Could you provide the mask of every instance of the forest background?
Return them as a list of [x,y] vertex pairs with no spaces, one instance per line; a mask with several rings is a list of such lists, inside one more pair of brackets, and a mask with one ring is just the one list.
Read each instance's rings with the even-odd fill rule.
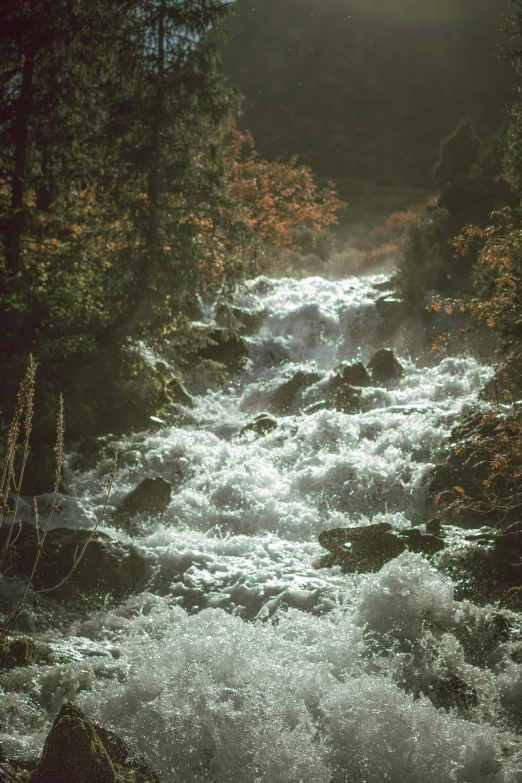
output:
[[[511,196],[500,196],[501,206],[517,205],[516,112],[502,113],[518,83],[513,50],[504,62],[496,56],[503,10],[516,14],[520,3],[506,0],[487,7],[475,0],[448,0],[419,4],[413,0],[382,0],[263,0],[262,4],[213,0],[141,0],[132,3],[97,0],[6,0],[0,21],[0,230],[3,239],[0,263],[0,412],[5,430],[30,353],[39,363],[33,446],[38,467],[27,475],[26,493],[45,492],[54,473],[53,432],[59,393],[64,391],[66,437],[73,442],[147,426],[152,417],[167,418],[190,369],[207,357],[217,334],[197,327],[204,305],[217,302],[222,340],[235,340],[239,327],[229,306],[235,286],[261,268],[280,248],[312,250],[318,260],[327,260],[336,235],[318,233],[341,218],[341,237],[361,223],[377,224],[389,206],[405,208],[404,217],[377,228],[378,243],[402,252],[403,295],[418,307],[425,291],[437,286],[458,253],[446,249],[463,226],[440,202],[438,217],[427,212],[443,194],[431,177],[441,143],[465,115],[471,118],[467,140],[481,137],[468,169],[450,174],[484,176],[496,182],[510,180]],[[476,254],[448,295],[470,294]],[[147,350],[164,361],[151,364]],[[410,206],[422,197],[421,210]],[[207,358],[208,369],[221,369]]]

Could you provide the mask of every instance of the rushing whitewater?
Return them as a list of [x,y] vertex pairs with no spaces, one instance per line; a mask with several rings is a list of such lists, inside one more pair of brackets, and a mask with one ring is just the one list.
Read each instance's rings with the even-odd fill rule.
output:
[[[420,523],[427,481],[437,456],[457,418],[471,408],[492,371],[469,356],[443,358],[437,366],[419,366],[416,355],[398,355],[406,373],[393,388],[364,388],[360,413],[347,414],[319,405],[328,375],[340,362],[367,361],[381,345],[376,300],[382,295],[383,275],[332,282],[318,278],[251,281],[238,297],[238,306],[261,316],[258,332],[247,339],[249,358],[243,372],[230,377],[228,387],[196,397],[194,408],[180,408],[176,425],[129,437],[121,445],[121,466],[111,503],[115,505],[144,477],[161,475],[176,487],[172,503],[160,517],[134,520],[131,536],[104,523],[106,533],[138,547],[147,556],[148,570],[143,590],[118,608],[82,617],[68,615],[49,601],[27,621],[43,651],[36,665],[7,673],[1,693],[1,747],[8,758],[35,758],[62,702],[69,699],[143,753],[163,783],[210,781],[214,783],[514,783],[522,780],[522,667],[515,654],[522,639],[517,615],[504,612],[512,630],[508,641],[492,633],[494,610],[454,600],[452,582],[421,556],[406,552],[372,575],[343,575],[338,568],[317,568],[323,551],[316,540],[321,531],[341,526],[386,521],[398,529]],[[71,491],[57,525],[92,526],[103,500],[101,488],[108,464],[102,463],[93,471],[69,477]],[[321,379],[301,393],[273,430],[263,435],[242,429],[267,408],[272,392],[297,370],[316,371]],[[427,696],[452,676],[466,683],[475,698],[453,709],[437,708]]]

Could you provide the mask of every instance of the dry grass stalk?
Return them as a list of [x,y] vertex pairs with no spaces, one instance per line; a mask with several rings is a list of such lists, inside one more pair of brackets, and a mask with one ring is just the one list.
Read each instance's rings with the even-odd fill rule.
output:
[[[11,517],[11,521],[6,539],[0,553],[0,578],[10,570],[11,566],[6,566],[7,559],[14,556],[16,541],[21,531],[21,523],[18,523],[18,531],[15,533],[17,512],[23,476],[29,451],[29,437],[32,427],[36,365],[31,357],[28,369],[20,388],[15,411],[10,426],[0,488],[0,519],[8,512]],[[44,550],[45,542],[53,517],[58,514],[62,498],[59,493],[64,457],[64,413],[63,398],[61,395],[57,420],[56,463],[53,499],[44,527],[40,526],[37,501],[34,497],[35,526],[37,537],[37,549],[30,574],[21,597],[0,630],[0,644],[5,640],[17,618],[30,600],[36,600],[37,596],[56,591],[68,581],[76,570],[82,559],[89,544],[94,540],[105,513],[117,469],[117,449],[116,449],[109,476],[103,507],[94,526],[80,551],[76,552],[70,569],[66,575],[53,586],[36,590],[30,589]],[[24,437],[21,465],[17,480],[15,476],[15,464],[18,440],[21,429],[23,419]],[[9,509],[9,499],[11,491],[11,483],[15,492],[14,507]]]

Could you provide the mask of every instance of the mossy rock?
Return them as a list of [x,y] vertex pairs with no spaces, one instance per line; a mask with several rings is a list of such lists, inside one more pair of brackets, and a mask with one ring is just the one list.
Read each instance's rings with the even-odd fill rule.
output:
[[70,703],[62,705],[45,742],[42,756],[35,771],[28,776],[27,783],[159,783],[158,778],[141,757],[134,755],[128,745],[117,736],[91,722],[80,709]]
[[25,637],[21,637],[13,639],[6,639],[0,645],[0,669],[9,669],[17,667],[26,666],[33,664],[35,660],[35,644],[32,639]]
[[[94,540],[89,543],[78,566],[66,583],[57,590],[50,591],[49,596],[66,605],[79,609],[96,608],[104,605],[108,602],[113,604],[124,600],[136,590],[144,577],[146,568],[144,557],[133,547],[113,540],[105,534],[98,532]],[[54,587],[70,571],[75,557],[82,549],[90,534],[90,530],[80,529],[56,528],[49,531],[45,543],[43,553],[33,579],[33,585],[36,590]],[[28,578],[31,574],[38,548],[35,528],[27,523],[22,523],[21,532],[16,541],[13,573]],[[0,532],[0,547],[6,534],[5,529]]]

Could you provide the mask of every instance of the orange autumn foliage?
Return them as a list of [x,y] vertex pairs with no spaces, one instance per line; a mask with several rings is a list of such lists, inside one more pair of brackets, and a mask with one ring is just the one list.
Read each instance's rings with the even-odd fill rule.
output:
[[280,160],[270,161],[261,159],[255,149],[254,141],[250,132],[243,132],[233,129],[230,133],[229,150],[227,160],[227,179],[230,194],[239,205],[246,220],[264,244],[296,249],[301,246],[300,233],[307,229],[318,229],[338,223],[337,213],[347,206],[338,196],[331,182],[321,190],[317,189],[311,169],[298,163],[296,155],[286,162]]

